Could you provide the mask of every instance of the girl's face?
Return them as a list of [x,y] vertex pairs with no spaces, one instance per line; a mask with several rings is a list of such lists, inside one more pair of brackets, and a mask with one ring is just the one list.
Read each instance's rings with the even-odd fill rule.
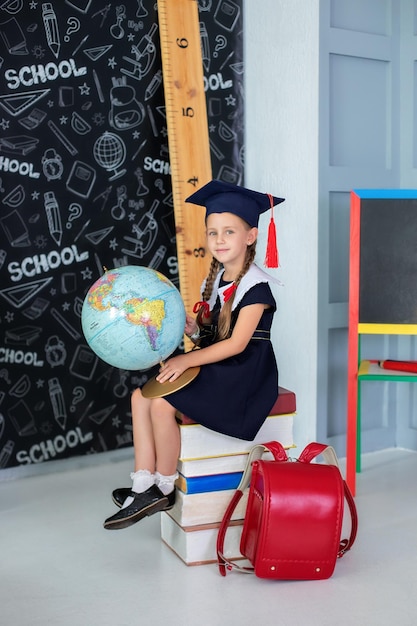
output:
[[243,266],[246,252],[247,246],[252,244],[256,240],[258,229],[252,228],[242,219],[236,215],[231,213],[212,213],[207,217],[206,226],[207,243],[209,251],[217,260],[225,266],[230,265]]

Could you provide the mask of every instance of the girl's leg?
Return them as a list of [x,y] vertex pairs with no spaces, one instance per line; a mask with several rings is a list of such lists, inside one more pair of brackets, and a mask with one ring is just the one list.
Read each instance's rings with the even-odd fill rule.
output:
[[[121,510],[111,517],[105,520],[104,527],[108,529],[118,529],[125,528],[135,523],[147,515],[151,515],[162,510],[167,510],[172,507],[175,501],[174,483],[176,476],[176,469],[180,448],[180,440],[179,429],[175,419],[175,409],[163,399],[145,399],[138,388],[132,395],[132,416],[135,456],[135,467],[136,471],[133,475],[133,488],[134,494],[126,500]],[[142,487],[151,476],[152,482],[150,487]],[[139,484],[140,488],[135,487]]]
[[[150,407],[151,401],[143,397],[139,388],[132,392],[131,401],[131,406],[133,434],[135,465],[135,469],[130,475],[133,482],[131,490],[136,493],[141,493],[145,491],[155,483],[155,448],[152,427],[150,412]],[[132,504],[133,498],[127,489],[121,489],[113,492],[113,498],[117,503],[120,497],[123,497],[122,509]]]
[[156,483],[161,492],[167,495],[170,494],[170,504],[173,504],[175,496],[175,481],[178,476],[177,471],[177,465],[180,452],[180,431],[175,418],[175,408],[170,405],[167,401],[162,398],[153,400],[151,407],[151,414],[154,436],[156,455]]
[[130,475],[133,483],[131,488],[120,488],[113,491],[113,500],[118,507],[125,508],[132,503],[133,499],[130,492],[140,493],[146,490],[155,483],[155,450],[150,413],[150,400],[143,397],[140,389],[135,389],[131,396],[131,409],[133,433],[134,453],[134,471]]
[[165,482],[164,491],[170,492],[173,488],[173,484],[177,476],[176,471],[180,448],[180,435],[179,428],[175,419],[175,408],[162,398],[150,400],[143,397],[138,388],[132,395],[132,415],[135,458],[135,472],[146,470],[153,474],[157,469],[157,483],[159,487],[161,481]]
[[153,433],[153,438],[155,443],[156,469],[160,474],[167,475],[175,475],[180,451],[180,433],[178,425],[175,418],[176,409],[163,398],[152,399],[150,411]]
[[156,468],[156,455],[152,421],[151,418],[151,405],[153,401],[143,397],[140,389],[136,389],[132,394],[131,399],[131,405],[134,449],[135,465],[135,472],[141,469],[150,471],[153,474]]

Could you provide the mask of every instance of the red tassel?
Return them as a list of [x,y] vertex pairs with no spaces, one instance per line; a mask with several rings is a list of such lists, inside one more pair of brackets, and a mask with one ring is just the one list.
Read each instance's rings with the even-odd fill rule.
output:
[[270,200],[271,210],[271,217],[268,229],[267,245],[264,263],[264,266],[268,268],[278,268],[279,264],[279,260],[277,243],[277,239],[276,228],[273,213],[273,201],[272,196],[268,194]]
[[268,233],[266,253],[264,263],[265,267],[270,268],[278,268],[279,264],[276,229],[276,228],[273,216],[271,218],[268,229]]

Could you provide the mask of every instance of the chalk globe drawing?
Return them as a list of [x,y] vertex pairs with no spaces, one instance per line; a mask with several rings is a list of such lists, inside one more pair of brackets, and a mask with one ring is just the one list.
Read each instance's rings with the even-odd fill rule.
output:
[[126,169],[117,170],[124,163],[126,156],[126,148],[122,139],[117,135],[106,130],[96,141],[93,147],[93,153],[96,160],[99,165],[109,172],[115,172],[108,180],[114,180],[120,177],[126,173]]
[[180,344],[183,338],[185,323],[185,311],[183,301],[175,285],[162,274],[155,270],[140,266],[126,266],[107,271],[91,286],[84,300],[81,315],[82,328],[86,341],[95,354],[105,362],[115,367],[126,370],[146,370],[170,356]]

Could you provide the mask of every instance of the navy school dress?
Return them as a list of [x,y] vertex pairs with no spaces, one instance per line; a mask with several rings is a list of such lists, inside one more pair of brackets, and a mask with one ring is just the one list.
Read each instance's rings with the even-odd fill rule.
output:
[[[261,282],[249,287],[232,313],[232,329],[235,324],[240,310],[249,304],[261,303],[269,306],[263,313],[253,336],[242,353],[215,363],[203,365],[198,376],[186,387],[164,398],[179,411],[198,423],[217,432],[245,440],[253,440],[272,408],[278,396],[278,371],[274,353],[270,338],[270,331],[276,307],[276,303],[268,283]],[[220,308],[220,299],[218,294],[212,312],[212,331],[209,339],[202,339],[201,348],[213,342]],[[218,282],[220,291],[231,283]],[[258,272],[264,272],[258,268]]]

